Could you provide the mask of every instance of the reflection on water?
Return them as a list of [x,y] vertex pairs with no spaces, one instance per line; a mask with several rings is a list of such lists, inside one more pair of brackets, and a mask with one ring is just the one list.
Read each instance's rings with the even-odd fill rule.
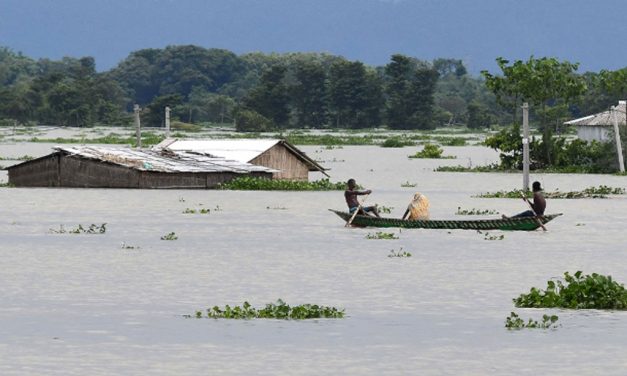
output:
[[[344,208],[342,192],[260,192],[111,190],[91,189],[11,189],[0,189],[0,299],[0,374],[163,374],[341,374],[624,374],[624,334],[627,329],[627,313],[615,312],[515,309],[522,317],[539,319],[544,312],[557,313],[561,327],[552,331],[532,330],[511,332],[504,329],[504,320],[514,308],[511,299],[535,286],[543,288],[548,279],[561,276],[564,271],[611,274],[618,282],[627,282],[626,247],[627,200],[622,196],[604,200],[550,200],[546,211],[565,214],[547,225],[549,232],[505,233],[504,240],[488,241],[475,231],[419,230],[394,230],[399,240],[369,240],[364,237],[375,229],[348,229],[326,208]],[[420,148],[347,147],[330,150],[302,147],[313,158],[341,161],[328,164],[333,182],[352,178],[373,191],[367,202],[393,207],[391,215],[400,217],[415,190],[430,197],[432,218],[456,218],[457,207],[495,210],[511,214],[526,209],[523,201],[473,198],[477,193],[520,188],[522,177],[514,174],[434,173],[433,169],[440,165],[493,163],[498,155],[482,147],[445,147],[445,154],[458,156],[457,160],[423,160],[406,158]],[[345,308],[348,319],[303,322],[200,320],[181,318],[197,309],[246,301],[259,306],[281,298],[290,304],[315,303]],[[577,190],[600,184],[625,187],[627,178],[603,175],[544,175],[531,175],[549,190]],[[107,223],[105,235],[49,234],[51,228],[85,225]],[[223,210],[204,215],[182,214],[186,208],[213,208],[218,204]],[[401,248],[412,253],[411,258],[388,258],[389,251]],[[16,155],[46,153],[37,146],[23,146]],[[178,241],[162,241],[159,237],[175,231]],[[415,188],[401,188],[403,182],[417,183]],[[122,249],[122,242],[140,249]],[[3,145],[0,154],[9,154]]]

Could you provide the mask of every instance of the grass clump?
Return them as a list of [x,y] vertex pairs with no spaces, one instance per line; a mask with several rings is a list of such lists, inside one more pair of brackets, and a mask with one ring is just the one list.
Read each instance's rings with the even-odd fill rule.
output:
[[387,257],[390,258],[405,258],[410,257],[413,255],[411,253],[404,251],[402,247],[397,251],[393,250],[390,250],[390,252]]
[[495,210],[485,209],[486,210],[477,209],[473,208],[469,210],[467,209],[462,209],[459,206],[455,214],[458,215],[490,215],[499,214],[499,212]]
[[417,183],[410,183],[409,181],[405,181],[407,182],[401,184],[401,187],[408,188],[412,188],[417,186]]
[[574,275],[564,272],[564,282],[551,280],[547,281],[547,288],[544,290],[532,287],[528,294],[522,294],[513,300],[516,307],[527,308],[556,308],[579,309],[608,309],[623,310],[627,309],[627,291],[622,284],[615,282],[611,277],[598,274],[584,275],[581,271],[577,271]]
[[82,234],[104,234],[106,231],[106,222],[100,225],[92,224],[87,228],[85,228],[80,224],[75,229],[66,230],[63,225],[60,225],[58,230],[50,229],[50,233],[59,233]]
[[186,214],[210,214],[211,210],[207,208],[193,209],[187,208],[181,213]]
[[175,233],[176,232],[171,232],[165,235],[160,238],[162,240],[166,240],[170,241],[177,240],[178,238]]
[[439,172],[519,172],[514,170],[510,171],[503,170],[496,164],[489,164],[489,165],[469,167],[459,165],[455,166],[440,166],[433,170]]
[[494,241],[495,240],[502,240],[505,238],[504,234],[498,235],[490,235],[490,233],[488,232],[483,232],[479,230],[477,230],[477,233],[485,235],[484,236],[484,240]]
[[297,181],[278,179],[270,179],[247,177],[240,177],[227,182],[221,183],[218,185],[218,189],[229,190],[264,190],[271,191],[275,190],[286,191],[319,191],[342,190],[346,190],[346,184],[343,182],[332,183],[329,179],[322,179],[314,181]]
[[514,312],[511,312],[510,316],[506,318],[505,325],[506,328],[512,330],[518,330],[526,328],[530,328],[547,329],[552,328],[557,326],[558,316],[554,315],[543,315],[541,323],[535,320],[530,319],[526,322],[521,318]]
[[[556,199],[569,199],[592,198],[607,198],[608,195],[620,195],[625,194],[625,188],[615,187],[615,188],[603,185],[596,187],[590,187],[580,191],[561,192],[557,190],[553,192],[544,192],[543,194],[545,198]],[[510,191],[487,192],[474,197],[485,198],[513,198],[520,199],[522,194],[529,198],[532,197],[531,192],[526,192],[522,190],[517,189]]]
[[387,240],[398,239],[400,238],[393,233],[381,232],[377,232],[373,234],[369,232],[366,236],[366,239],[382,239]]
[[407,146],[412,146],[416,144],[413,140],[398,136],[393,136],[385,139],[383,143],[382,142],[381,147],[390,148],[399,148]]
[[[344,310],[340,310],[334,307],[330,307],[313,304],[306,304],[294,306],[290,306],[280,299],[275,303],[266,304],[263,309],[257,309],[251,306],[248,302],[244,302],[242,306],[231,307],[227,305],[223,308],[216,306],[206,310],[206,314],[201,311],[197,311],[193,317],[197,318],[248,319],[258,318],[269,319],[297,320],[327,318],[343,318],[345,314]],[[192,318],[191,314],[184,317]]]
[[433,144],[428,143],[424,145],[423,150],[419,151],[412,155],[407,157],[413,159],[415,158],[426,159],[454,159],[457,157],[451,156],[442,156],[443,150],[440,146]]

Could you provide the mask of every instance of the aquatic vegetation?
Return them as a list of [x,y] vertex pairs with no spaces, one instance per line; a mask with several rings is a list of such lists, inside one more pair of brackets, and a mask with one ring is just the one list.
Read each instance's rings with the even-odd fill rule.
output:
[[381,206],[377,206],[378,208],[379,213],[381,213],[390,214],[392,210],[394,207],[383,206],[383,205]]
[[447,146],[465,146],[467,143],[468,138],[460,137],[449,137],[438,136],[431,138],[435,141],[436,141],[442,145]]
[[455,159],[455,156],[442,156],[443,149],[437,145],[428,143],[424,145],[422,150],[411,155],[407,157],[413,159],[415,158],[428,159]]
[[375,137],[371,135],[360,136],[352,135],[316,135],[310,134],[290,133],[286,135],[280,134],[273,137],[278,138],[283,138],[290,143],[296,145],[317,145],[328,146],[351,145],[371,145],[375,143]]
[[402,247],[400,247],[399,251],[391,250],[387,257],[392,258],[396,257],[401,258],[405,258],[410,257],[413,255],[411,253],[404,251]]
[[[107,135],[102,137],[90,138],[61,138],[47,139],[35,137],[29,139],[29,142],[44,143],[67,144],[126,144],[136,146],[136,136],[123,136],[116,133],[110,133]],[[165,136],[153,133],[154,132],[142,132],[141,134],[142,146],[155,145],[159,143],[165,139]]]
[[167,240],[171,241],[173,240],[177,240],[178,238],[175,233],[176,232],[171,232],[165,235],[160,238],[162,240]]
[[623,310],[627,309],[627,291],[622,284],[615,282],[611,277],[597,274],[585,275],[578,270],[574,275],[564,272],[564,282],[549,280],[545,290],[532,287],[528,294],[522,294],[513,300],[516,307],[527,308],[556,308],[579,309],[610,309]]
[[459,165],[455,166],[440,166],[433,170],[439,172],[508,172],[517,173],[520,171],[514,170],[504,170],[500,168],[497,164],[491,164],[483,166],[473,166],[467,167]]
[[[553,192],[543,192],[544,198],[557,199],[568,199],[591,198],[607,198],[608,195],[620,195],[625,194],[625,188],[616,187],[616,188],[603,185],[596,187],[590,187],[580,191],[561,192],[557,190]],[[473,197],[486,198],[515,198],[517,199],[521,198],[521,194],[525,194],[527,198],[532,198],[532,192],[515,189],[516,190],[509,191],[487,192]]]
[[210,214],[211,210],[206,208],[194,209],[187,208],[181,213],[186,214]]
[[548,329],[557,327],[558,316],[554,315],[549,316],[549,315],[544,314],[541,322],[534,320],[530,319],[526,322],[521,318],[514,312],[511,312],[510,316],[506,318],[505,325],[506,328],[511,330],[513,329],[517,330],[527,328]]
[[15,185],[7,182],[8,183],[0,183],[0,188],[15,188]]
[[134,246],[127,244],[124,242],[121,243],[121,248],[124,249],[140,249],[140,247],[138,246]]
[[4,160],[11,161],[28,161],[33,159],[35,158],[29,155],[24,155],[20,157],[4,157],[0,156],[0,161]]
[[384,239],[389,240],[394,239],[398,239],[400,238],[393,233],[381,232],[377,232],[375,233],[369,233],[366,235],[366,239]]
[[469,210],[465,209],[461,209],[461,207],[458,207],[457,212],[454,214],[459,215],[490,215],[499,214],[499,212],[495,210],[485,209],[486,210],[477,209],[473,208]]
[[502,240],[505,238],[504,234],[498,235],[490,235],[489,232],[482,232],[481,230],[477,230],[477,233],[485,235],[484,236],[484,240],[491,240],[489,241],[498,240]]
[[285,207],[281,207],[277,206],[273,207],[267,206],[266,209],[269,210],[287,210],[287,208]]
[[343,318],[345,314],[343,309],[340,310],[334,307],[330,307],[313,304],[306,304],[294,306],[290,306],[280,299],[275,303],[271,303],[260,309],[253,308],[246,300],[242,306],[231,307],[227,305],[223,308],[216,306],[206,310],[206,314],[201,311],[196,311],[195,315],[184,315],[189,318],[193,317],[197,318],[250,319],[257,318],[270,319],[297,320],[327,318]]
[[324,179],[308,182],[310,181],[297,181],[277,179],[270,179],[247,177],[240,177],[227,182],[221,183],[218,185],[218,189],[229,190],[261,190],[306,191],[317,191],[340,190],[346,189],[346,184],[343,182],[332,183],[329,179]]
[[417,183],[410,183],[409,181],[405,181],[407,182],[401,184],[401,187],[416,187],[417,185]]
[[80,223],[77,228],[67,230],[61,223],[58,230],[50,229],[50,233],[59,233],[82,234],[104,234],[106,231],[106,222],[100,225],[92,224],[87,228],[84,228]]
[[380,145],[381,147],[392,148],[399,148],[407,146],[411,146],[416,145],[414,141],[405,137],[397,136],[393,136],[386,139],[385,139],[383,143]]

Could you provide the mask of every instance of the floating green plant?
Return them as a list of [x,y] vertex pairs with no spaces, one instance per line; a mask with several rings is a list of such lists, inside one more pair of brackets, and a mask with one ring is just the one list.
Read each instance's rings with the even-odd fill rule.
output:
[[272,190],[295,191],[317,191],[340,190],[346,189],[346,184],[343,182],[331,183],[328,178],[310,182],[308,181],[297,181],[278,179],[270,179],[247,177],[240,177],[227,182],[222,183],[218,185],[218,189],[229,190]]
[[187,208],[181,213],[186,214],[210,214],[211,210],[206,208],[194,209]]
[[176,232],[171,232],[166,235],[163,236],[159,239],[164,240],[177,240],[178,238],[175,233]]
[[458,207],[457,212],[454,214],[459,215],[490,215],[499,214],[499,212],[495,210],[485,209],[486,210],[471,208],[473,209],[461,209],[461,207]]
[[268,206],[265,208],[268,210],[287,210],[287,208],[285,207],[280,206],[276,206],[272,207]]
[[407,182],[401,184],[401,187],[416,187],[417,185],[417,183],[410,183],[409,181],[405,181]]
[[506,328],[512,330],[518,330],[526,328],[530,328],[545,329],[553,328],[557,326],[558,316],[554,315],[549,316],[549,315],[544,314],[541,322],[534,320],[530,319],[526,322],[521,318],[514,312],[511,312],[510,316],[506,318],[505,325]]
[[248,302],[244,302],[242,306],[231,307],[227,305],[223,308],[216,306],[205,311],[198,311],[193,315],[185,315],[184,317],[190,318],[194,317],[196,318],[251,319],[255,318],[272,319],[296,320],[326,318],[343,318],[345,314],[343,309],[340,310],[334,307],[330,307],[313,304],[305,304],[291,307],[280,299],[275,303],[266,304],[263,309],[257,309],[251,306]]
[[[591,198],[607,198],[608,195],[621,195],[625,194],[625,188],[604,186],[606,185],[601,185],[597,187],[590,187],[580,191],[560,192],[559,190],[552,192],[544,192],[543,194],[545,198],[556,199],[568,199]],[[532,193],[517,189],[510,191],[487,192],[473,197],[486,198],[513,198],[520,199],[522,194],[529,198],[532,197]]]
[[484,240],[491,240],[489,241],[498,240],[502,240],[505,238],[504,234],[498,235],[491,235],[487,232],[483,232],[479,230],[477,230],[478,233],[484,235]]
[[443,149],[437,145],[428,143],[424,145],[422,150],[412,155],[408,156],[408,158],[429,159],[455,159],[455,156],[442,156]]
[[583,275],[582,271],[577,271],[574,275],[564,272],[564,282],[551,280],[547,281],[547,288],[544,290],[533,287],[528,294],[522,294],[513,300],[516,307],[527,308],[557,308],[580,309],[610,309],[623,310],[627,309],[627,292],[623,285],[612,280],[611,276],[605,276],[594,273],[590,275]]
[[387,214],[391,213],[391,212],[394,208],[395,207],[382,206],[378,206],[378,209],[379,213],[383,213]]
[[402,247],[398,250],[399,251],[391,250],[387,257],[391,258],[396,257],[402,258],[411,257],[412,255],[411,253],[404,251]]
[[77,228],[67,230],[61,223],[58,230],[50,229],[50,233],[57,233],[62,234],[60,233],[81,234],[104,234],[106,231],[106,222],[100,225],[92,224],[88,228],[84,228],[80,223]]
[[381,145],[381,147],[392,148],[399,148],[407,146],[411,146],[415,145],[415,141],[412,140],[405,137],[399,136],[392,136],[384,140],[384,141]]
[[138,246],[134,246],[127,244],[124,242],[121,243],[121,248],[124,249],[140,249],[140,247]]
[[387,240],[398,239],[400,238],[393,233],[381,232],[377,232],[375,233],[369,233],[366,235],[366,239],[383,239]]

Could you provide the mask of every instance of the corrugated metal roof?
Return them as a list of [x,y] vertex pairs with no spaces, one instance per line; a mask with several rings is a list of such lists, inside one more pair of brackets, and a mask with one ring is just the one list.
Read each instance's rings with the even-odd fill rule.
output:
[[84,158],[98,160],[144,171],[155,171],[172,173],[179,172],[228,172],[239,173],[262,172],[274,173],[279,171],[265,167],[219,157],[206,155],[202,153],[165,150],[135,149],[92,146],[65,146],[54,148],[55,150]]
[[[585,126],[608,127],[612,127],[614,123],[614,119],[611,111],[608,110],[603,112],[572,120],[564,123],[565,125]],[[626,101],[619,101],[619,103],[616,107],[615,114],[619,125],[623,125],[626,124],[626,120],[627,106]]]
[[179,151],[193,151],[242,162],[249,162],[277,144],[281,140],[265,139],[250,139],[234,140],[230,139],[210,140],[176,140],[168,139],[155,146],[154,149],[166,148],[170,150]]

